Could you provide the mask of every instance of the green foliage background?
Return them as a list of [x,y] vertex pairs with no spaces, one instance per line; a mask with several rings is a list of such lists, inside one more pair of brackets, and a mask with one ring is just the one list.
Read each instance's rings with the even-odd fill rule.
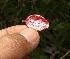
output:
[[[20,24],[20,25],[25,23],[22,23],[22,19],[26,19],[26,17],[32,14],[39,14],[43,16],[47,19],[48,19],[49,23],[50,23],[50,27],[47,29],[41,32],[39,32],[41,38],[40,38],[41,40],[39,45],[35,51],[31,53],[30,57],[33,59],[47,59],[51,58],[51,57],[54,53],[54,52],[55,52],[59,51],[59,53],[57,55],[58,58],[55,59],[60,59],[60,57],[62,57],[66,52],[70,50],[70,1],[68,0],[0,0],[0,29],[1,29],[11,26]],[[49,49],[54,49],[53,50],[54,51],[52,54],[49,52],[50,51],[52,52],[52,50],[51,50],[48,51],[48,48],[47,47],[49,47]],[[65,59],[69,59],[70,54],[68,54],[65,58]],[[54,55],[53,58],[55,58]],[[47,54],[48,53],[50,54]]]

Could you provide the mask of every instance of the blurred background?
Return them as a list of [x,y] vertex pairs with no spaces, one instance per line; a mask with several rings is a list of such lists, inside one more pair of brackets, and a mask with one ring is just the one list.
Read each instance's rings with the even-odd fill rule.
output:
[[40,36],[40,42],[38,46],[30,55],[30,59],[70,59],[70,0],[0,0],[0,29],[2,29],[6,28],[10,26],[16,25],[20,24],[19,25],[23,24],[23,25],[26,23],[22,23],[23,18],[25,20],[27,16],[31,15],[32,14],[38,14],[44,16],[47,20],[48,18],[49,24],[50,22],[50,27],[47,29],[41,32],[39,32]]

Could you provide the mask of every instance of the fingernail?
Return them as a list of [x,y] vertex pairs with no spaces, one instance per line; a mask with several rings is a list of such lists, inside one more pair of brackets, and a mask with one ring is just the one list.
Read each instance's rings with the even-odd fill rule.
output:
[[33,43],[31,42],[35,42],[38,38],[39,40],[39,36],[38,32],[31,28],[27,28],[27,29],[21,31],[20,34],[26,38],[28,42]]

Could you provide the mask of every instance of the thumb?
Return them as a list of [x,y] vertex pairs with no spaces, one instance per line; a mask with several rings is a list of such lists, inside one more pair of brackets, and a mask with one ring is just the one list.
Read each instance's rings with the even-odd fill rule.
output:
[[27,55],[32,51],[35,49],[39,42],[39,36],[38,32],[33,29],[29,28],[28,28],[24,30],[23,29],[20,33],[10,34],[9,36],[9,34],[1,37],[0,40],[0,59],[21,59],[25,57]]

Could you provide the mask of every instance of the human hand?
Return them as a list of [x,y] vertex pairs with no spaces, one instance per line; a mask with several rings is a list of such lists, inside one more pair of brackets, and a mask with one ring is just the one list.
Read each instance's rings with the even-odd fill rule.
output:
[[26,56],[32,51],[36,48],[39,42],[39,36],[38,32],[33,29],[29,28],[26,27],[28,26],[22,25],[15,25],[17,26],[13,26],[5,29],[0,30],[0,59],[24,59],[25,55]]

